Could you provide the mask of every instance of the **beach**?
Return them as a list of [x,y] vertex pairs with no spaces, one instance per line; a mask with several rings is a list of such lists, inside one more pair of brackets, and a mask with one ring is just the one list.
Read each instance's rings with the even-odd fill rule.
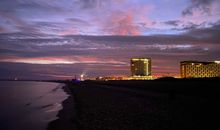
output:
[[80,130],[148,130],[161,130],[168,129],[175,130],[198,129],[217,129],[217,106],[219,105],[218,98],[219,88],[218,90],[219,80],[192,80],[188,81],[182,80],[173,80],[163,81],[157,81],[86,81],[79,83],[66,82],[67,86],[63,89],[72,96],[63,102],[63,110],[60,111],[58,115],[59,119],[50,123],[48,129],[49,130],[59,130],[63,129],[67,130],[71,129]]
[[62,87],[63,89],[69,96],[67,99],[62,102],[63,109],[60,110],[57,115],[58,119],[55,120],[49,123],[47,129],[50,130],[70,130],[72,129],[77,130],[78,125],[76,115],[75,104],[76,106],[72,93],[69,88],[71,86],[67,86],[67,85]]

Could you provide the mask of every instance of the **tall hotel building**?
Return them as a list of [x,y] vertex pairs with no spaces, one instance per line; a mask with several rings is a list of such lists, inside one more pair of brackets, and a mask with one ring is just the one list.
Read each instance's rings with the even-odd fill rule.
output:
[[133,77],[136,76],[151,76],[151,59],[149,58],[132,58],[131,61],[131,74]]
[[181,78],[195,78],[212,77],[220,77],[220,61],[208,62],[191,61],[182,61],[180,64],[180,70]]

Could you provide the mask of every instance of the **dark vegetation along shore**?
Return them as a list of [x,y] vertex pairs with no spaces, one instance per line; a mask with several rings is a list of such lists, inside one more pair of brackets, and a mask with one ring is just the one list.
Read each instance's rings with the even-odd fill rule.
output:
[[218,115],[219,97],[220,88],[219,90],[220,79],[160,79],[161,80],[147,81],[87,81],[76,83],[70,81],[65,83],[68,85],[63,89],[71,95],[68,99],[63,102],[63,110],[60,111],[58,115],[59,119],[52,122],[48,125],[48,130],[124,130],[182,130],[195,129],[193,130],[208,129],[213,130],[218,129],[217,124]]

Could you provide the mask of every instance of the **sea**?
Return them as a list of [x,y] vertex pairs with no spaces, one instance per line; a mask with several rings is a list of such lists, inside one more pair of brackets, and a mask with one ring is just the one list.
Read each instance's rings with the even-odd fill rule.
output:
[[56,116],[62,108],[62,102],[70,96],[64,92],[62,88],[64,84],[48,82],[18,81],[0,81],[0,130],[46,130],[48,123],[58,118]]

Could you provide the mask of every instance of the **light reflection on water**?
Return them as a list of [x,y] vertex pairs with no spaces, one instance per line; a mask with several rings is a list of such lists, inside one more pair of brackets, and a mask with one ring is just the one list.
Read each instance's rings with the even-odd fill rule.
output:
[[0,130],[45,130],[49,122],[55,119],[58,112],[62,107],[61,103],[69,96],[63,91],[62,87],[65,85],[63,84],[43,82],[34,82],[12,81],[0,81],[0,105],[1,103],[0,110]]

